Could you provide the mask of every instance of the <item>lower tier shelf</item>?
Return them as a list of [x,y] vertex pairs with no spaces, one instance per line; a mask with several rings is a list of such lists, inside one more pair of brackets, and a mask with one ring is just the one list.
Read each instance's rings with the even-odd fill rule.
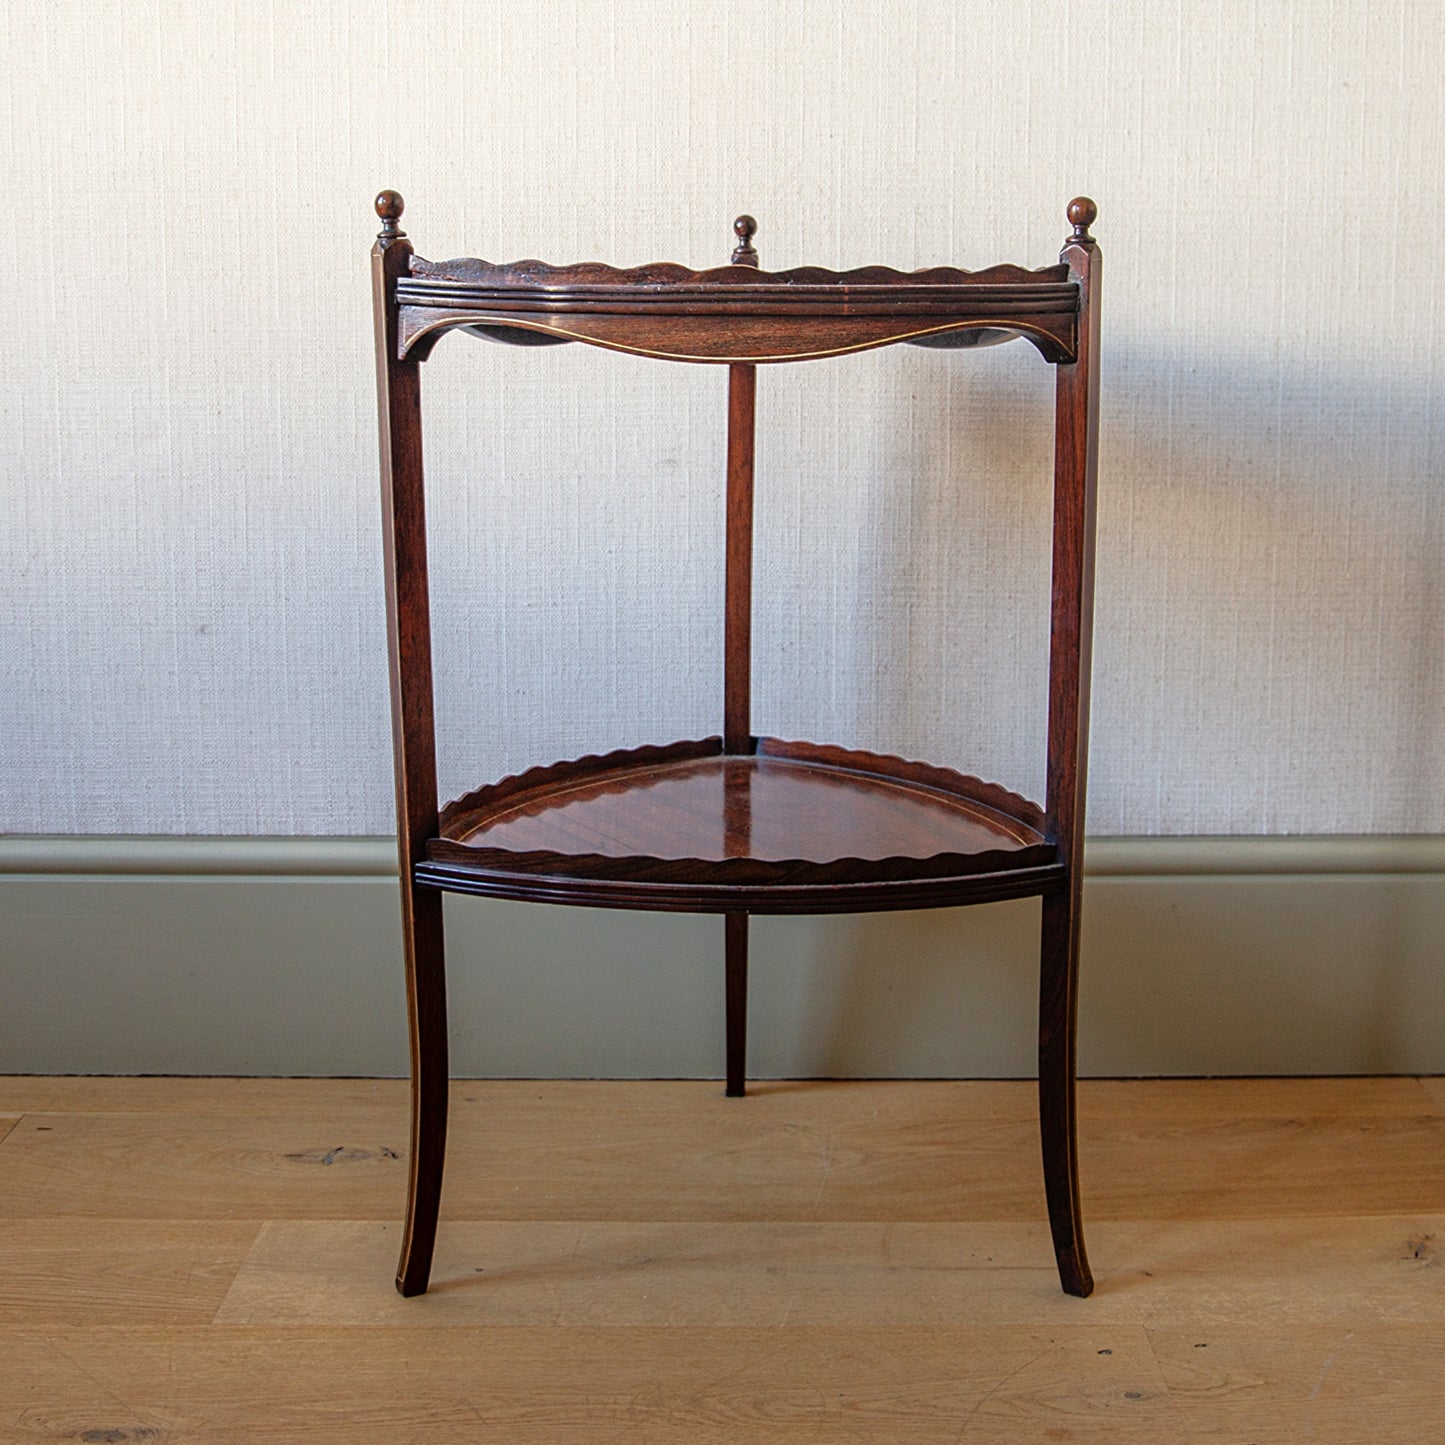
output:
[[726,754],[718,737],[614,752],[536,768],[471,793],[444,808],[439,833],[413,871],[417,883],[453,891],[524,900],[672,911],[779,913],[844,912],[945,906],[1046,893],[1064,885],[1065,871],[1037,805],[996,785],[931,765],[840,748],[760,738],[748,754]]

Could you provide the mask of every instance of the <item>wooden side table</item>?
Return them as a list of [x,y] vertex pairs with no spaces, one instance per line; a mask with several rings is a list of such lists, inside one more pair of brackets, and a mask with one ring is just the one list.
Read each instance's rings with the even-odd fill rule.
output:
[[[721,913],[725,919],[727,1093],[744,1093],[748,918],[753,913],[828,913],[952,906],[1035,895],[1042,899],[1039,1041],[1040,1120],[1048,1211],[1063,1289],[1081,1297],[1093,1288],[1081,1231],[1075,1135],[1075,1029],[1093,575],[1100,253],[1091,234],[1095,204],[1081,197],[1067,207],[1072,228],[1058,264],[1031,271],[1006,264],[975,272],[942,267],[905,274],[890,269],[761,271],[752,241],[757,223],[740,216],[731,265],[699,272],[673,263],[638,267],[422,260],[401,231],[402,197],[386,190],[375,201],[383,226],[372,253],[396,782],[413,1096],[408,1212],[397,1283],[406,1296],[427,1289],[437,1224],[446,1139],[448,1072],[442,897],[446,892],[600,907]],[[437,798],[420,399],[420,368],[444,333],[460,330],[521,345],[581,342],[626,353],[728,367],[725,643],[722,734],[553,763],[483,786],[440,809]],[[1024,337],[1056,370],[1056,448],[1046,796],[1043,805],[954,770],[861,751],[753,735],[750,716],[755,368],[902,343],[957,350]]]

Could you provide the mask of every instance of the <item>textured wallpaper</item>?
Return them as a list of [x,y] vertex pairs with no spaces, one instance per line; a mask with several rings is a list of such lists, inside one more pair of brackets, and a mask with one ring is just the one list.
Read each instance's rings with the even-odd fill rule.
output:
[[[391,796],[367,260],[377,188],[400,188],[420,254],[723,263],[737,212],[756,214],[763,265],[1047,264],[1057,255],[1072,194],[1093,195],[1106,266],[1091,830],[1108,834],[1445,831],[1445,456],[1441,376],[1445,29],[1437,3],[989,3],[543,4],[92,0],[77,7],[8,3],[0,13],[7,72],[0,131],[12,265],[4,307],[0,832],[340,834],[390,831]],[[712,732],[720,725],[724,373],[569,348],[519,350],[450,337],[426,364],[443,792],[577,751]],[[1042,776],[1051,370],[1021,343],[971,355],[899,349],[760,372],[755,707],[759,730],[877,747],[962,767],[1038,794]]]

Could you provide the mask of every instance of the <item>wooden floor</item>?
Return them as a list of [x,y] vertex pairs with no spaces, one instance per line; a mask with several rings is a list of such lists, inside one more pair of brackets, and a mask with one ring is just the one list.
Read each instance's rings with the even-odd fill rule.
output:
[[1085,1213],[1098,1290],[1084,1302],[1059,1293],[1045,1227],[1032,1086],[1012,1083],[798,1083],[761,1085],[744,1101],[700,1083],[458,1083],[435,1289],[406,1302],[392,1288],[407,1148],[405,1086],[396,1082],[40,1079],[0,1079],[0,1441],[118,1442],[350,1441],[360,1442],[909,1442],[1434,1442],[1445,1438],[1445,1081],[1412,1079],[1088,1083],[1080,1089]]

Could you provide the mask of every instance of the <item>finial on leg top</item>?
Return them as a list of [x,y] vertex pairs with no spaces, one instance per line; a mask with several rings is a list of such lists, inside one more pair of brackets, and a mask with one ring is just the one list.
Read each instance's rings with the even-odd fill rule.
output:
[[732,253],[731,264],[757,267],[759,263],[758,253],[751,243],[752,238],[757,230],[757,222],[752,216],[744,214],[736,218],[733,224],[734,231],[739,239],[739,243]]
[[399,220],[404,211],[405,202],[396,190],[384,189],[377,195],[374,204],[376,212],[383,222],[383,227],[379,235],[379,239],[391,240],[406,235],[399,227]]
[[1092,243],[1094,239],[1089,233],[1089,228],[1097,218],[1098,208],[1094,201],[1087,197],[1076,197],[1068,203],[1067,216],[1073,227],[1073,234],[1068,243]]

